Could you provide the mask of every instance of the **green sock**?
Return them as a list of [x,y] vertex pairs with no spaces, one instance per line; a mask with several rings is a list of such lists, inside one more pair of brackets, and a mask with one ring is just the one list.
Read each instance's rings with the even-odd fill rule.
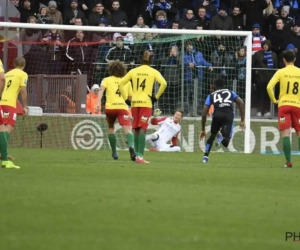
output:
[[7,140],[8,143],[10,138],[10,133],[9,132],[5,132]]
[[300,151],[300,138],[298,138],[298,145]]
[[116,153],[117,149],[116,151],[116,138],[115,134],[109,134],[108,137],[111,148],[113,153]]
[[[10,137],[10,133],[9,132],[5,132],[6,137],[7,141],[7,149],[8,147]],[[8,151],[7,154],[9,154]]]
[[126,137],[128,144],[129,147],[133,147],[134,145],[134,137],[132,133],[133,132],[130,132],[126,134]]
[[8,158],[7,144],[7,140],[5,132],[0,132],[0,150],[2,161],[6,161],[8,160],[7,156]]
[[144,133],[140,133],[138,139],[138,148],[139,156],[142,157],[143,157],[144,152],[146,143],[146,135]]
[[283,149],[287,162],[291,162],[291,148],[290,137],[283,137]]
[[138,135],[134,135],[134,149],[136,153],[137,156],[139,156],[138,151],[138,137],[139,139]]

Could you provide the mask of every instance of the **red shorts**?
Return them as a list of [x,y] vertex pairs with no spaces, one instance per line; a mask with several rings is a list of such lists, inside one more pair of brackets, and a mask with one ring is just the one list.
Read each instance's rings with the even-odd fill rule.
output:
[[288,129],[292,127],[293,128],[297,131],[300,131],[300,108],[292,106],[282,106],[278,108],[278,124],[279,130],[283,130]]
[[148,126],[148,121],[152,114],[152,108],[144,107],[132,107],[131,110],[133,119],[133,123],[132,128],[134,129],[141,128],[145,130],[147,130]]
[[105,110],[106,118],[107,123],[111,124],[115,123],[116,119],[118,119],[120,125],[123,126],[130,126],[131,124],[129,111],[128,110],[120,109],[107,109]]
[[16,108],[15,108],[11,106],[2,105],[1,108],[2,106],[3,115],[3,119],[4,125],[10,125],[14,127],[16,122],[17,116],[16,112]]
[[3,111],[1,105],[0,107],[0,125],[3,125],[4,124]]

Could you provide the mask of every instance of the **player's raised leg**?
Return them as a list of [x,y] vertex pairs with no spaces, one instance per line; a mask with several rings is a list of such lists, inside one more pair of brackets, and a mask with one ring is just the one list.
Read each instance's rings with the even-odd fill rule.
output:
[[159,135],[155,133],[148,135],[146,135],[146,142],[150,142],[152,147],[150,150],[151,151],[157,151],[157,142],[159,138]]

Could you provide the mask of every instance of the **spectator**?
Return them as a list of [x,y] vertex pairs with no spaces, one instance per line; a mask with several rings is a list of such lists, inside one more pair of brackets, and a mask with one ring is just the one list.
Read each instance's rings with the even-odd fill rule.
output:
[[[68,41],[76,36],[77,31],[69,30],[65,30],[64,33],[66,42],[67,41]],[[83,22],[81,18],[80,17],[76,17],[74,20],[74,25],[77,26],[83,26]],[[86,35],[86,37],[89,41],[88,37],[89,39],[89,35]],[[89,32],[88,34],[90,34]]]
[[98,84],[94,84],[91,89],[90,93],[86,95],[86,113],[89,114],[101,114],[101,112],[96,111],[96,108],[98,100],[98,93],[100,89],[99,85]]
[[[118,38],[122,36],[123,38],[124,45],[128,46],[131,50],[133,48],[134,42],[132,33],[122,32],[116,32],[118,33],[114,33],[113,38],[114,43],[116,43],[116,38]],[[127,23],[124,21],[122,21],[119,25],[119,27],[127,27]]]
[[233,22],[233,30],[239,31],[244,30],[244,26],[243,22],[244,22],[242,14],[241,16],[241,11],[239,6],[234,6],[231,17]]
[[176,108],[176,100],[179,100],[179,91],[181,82],[180,81],[180,68],[181,60],[177,46],[172,46],[169,50],[167,54],[162,57],[160,64],[160,71],[166,80],[168,84],[168,91],[165,91],[159,103],[159,107],[160,105],[164,110],[166,114],[173,114]]
[[[298,52],[299,54],[300,50],[300,22],[299,18],[296,22],[296,23],[292,30],[290,40],[289,38],[289,42],[293,44]],[[300,61],[298,61],[299,64],[300,62]],[[297,61],[295,62],[297,63]]]
[[45,5],[41,5],[40,10],[39,8],[39,12],[36,16],[37,22],[39,24],[52,24],[53,22],[51,18],[48,14],[48,10],[46,6]]
[[[39,12],[36,16],[38,25],[39,24],[52,24],[53,22],[51,18],[48,14],[48,11],[46,6],[45,5],[41,5],[40,10],[39,8]],[[44,35],[47,31],[47,29],[41,29],[42,35]]]
[[270,40],[265,40],[263,43],[263,49],[255,53],[252,57],[252,66],[255,70],[254,78],[256,89],[256,95],[258,99],[258,111],[256,117],[260,117],[264,116],[266,118],[270,118],[270,103],[266,89],[267,85],[269,81],[275,73],[274,69],[278,68],[278,60],[276,54],[270,50],[272,46]]
[[61,61],[63,53],[63,45],[64,39],[63,34],[61,30],[48,30],[44,36],[44,38],[42,39],[45,44],[45,50],[50,56],[50,61],[48,74],[52,74],[57,75],[55,74],[60,74],[62,69],[62,63]]
[[[283,6],[281,9],[280,14],[273,14],[268,17],[266,21],[267,26],[271,26],[271,30],[273,31],[277,29],[276,27],[276,23],[278,19],[281,19],[284,25],[284,29],[291,31],[291,29],[294,25],[294,21],[292,17],[289,16],[290,6]],[[277,13],[277,11],[278,10],[274,9],[273,13]]]
[[246,1],[242,2],[242,14],[245,14],[246,18],[246,30],[251,30],[253,25],[257,23],[261,27],[263,27],[264,22],[263,11],[265,9],[268,7],[266,0],[244,0]]
[[58,10],[57,9],[57,3],[54,1],[49,1],[49,2],[48,6],[49,10],[48,14],[49,16],[52,20],[54,24],[63,24],[63,21],[61,12]]
[[235,79],[237,79],[237,87],[236,91],[240,97],[244,100],[245,100],[245,94],[246,74],[246,48],[244,47],[239,47],[236,52],[234,58],[233,63],[233,67],[236,68],[236,74]]
[[71,3],[71,9],[66,10],[64,16],[64,24],[69,25],[74,25],[76,17],[77,18],[81,18],[83,25],[87,25],[86,24],[85,14],[82,11],[78,9],[78,0],[72,0]]
[[272,40],[272,51],[274,52],[279,56],[281,52],[285,49],[288,44],[290,40],[290,31],[288,31],[284,29],[284,25],[282,19],[278,19],[276,22],[276,30],[270,32],[269,39],[271,42]]
[[29,0],[24,0],[22,6],[21,4],[21,8],[19,8],[20,14],[20,22],[25,23],[26,23],[28,19],[30,16],[34,16],[35,12],[31,5],[31,1]]
[[271,0],[266,0],[266,2],[268,6],[267,8],[263,10],[263,15],[265,19],[271,15],[275,13],[273,12],[274,10],[273,4]]
[[[169,25],[166,13],[163,11],[161,10],[156,13],[156,20],[152,26],[152,28],[157,29],[168,29],[169,27]],[[164,35],[162,34],[158,35],[162,37]]]
[[94,12],[90,13],[88,21],[89,26],[97,26],[99,25],[99,21],[105,19],[107,24],[107,25],[111,25],[111,18],[110,13],[106,11],[102,3],[96,3],[94,10],[95,10]]
[[197,25],[197,23],[195,17],[193,13],[193,10],[189,9],[188,9],[185,16],[181,19],[179,21],[179,27],[182,29],[196,29]]
[[220,41],[219,44],[215,50],[211,53],[210,60],[212,63],[214,67],[214,71],[212,76],[213,78],[211,82],[213,82],[217,79],[222,78],[228,80],[229,76],[231,76],[230,71],[231,71],[230,67],[232,67],[233,61],[233,57],[231,53],[227,50],[226,45],[224,42]]
[[153,15],[153,16],[157,16],[157,12],[162,11],[164,11],[166,14],[166,18],[171,21],[173,21],[177,13],[177,11],[171,2],[167,0],[154,0]]
[[118,60],[125,63],[133,63],[132,52],[127,46],[124,46],[124,43],[123,36],[118,36],[120,37],[116,37],[116,45],[109,50],[105,58],[106,62],[110,63],[109,62],[114,60]]
[[199,8],[205,8],[206,10],[206,16],[209,20],[210,19],[214,16],[216,16],[218,12],[217,13],[217,9],[214,3],[212,2],[214,1],[206,0],[199,0],[197,1],[196,2],[196,10],[199,10]]
[[[97,42],[101,45],[98,46],[102,46],[104,44],[108,44],[112,39],[111,32],[105,32],[101,31],[99,32],[95,32],[94,31],[92,40],[93,42]],[[99,26],[102,27],[107,27],[107,23],[105,18],[99,20]]]
[[[257,23],[253,25],[252,30],[252,55],[258,51],[260,51],[262,48],[262,42],[266,40],[266,39],[262,34],[261,36],[260,29],[260,25]],[[246,48],[247,44],[247,39],[245,39],[244,45]]]
[[[23,56],[30,51],[32,47],[35,47],[39,45],[39,44],[42,40],[42,34],[40,30],[38,29],[23,29],[20,34],[19,40],[21,41],[19,42],[24,42],[22,45],[22,52]],[[28,19],[28,23],[36,24],[37,22],[36,18],[34,16],[30,16]]]
[[196,19],[198,23],[197,26],[200,27],[202,27],[203,30],[209,30],[209,25],[210,21],[209,18],[206,17],[206,9],[204,7],[200,7],[198,10],[198,17],[197,15]]
[[[188,102],[190,105],[192,101],[192,86],[195,78],[197,78],[198,82],[198,91],[202,93],[203,74],[203,66],[209,68],[210,71],[213,71],[212,64],[206,61],[203,56],[201,52],[195,50],[192,42],[191,41],[187,41],[186,46],[186,51],[184,54],[184,68],[185,66],[184,75],[185,87],[184,92],[185,102]],[[198,98],[202,96],[201,93],[199,95],[198,93]]]
[[120,9],[120,1],[116,0],[113,0],[112,3],[112,14],[111,12],[112,20],[112,24],[114,27],[118,27],[121,22],[125,22],[127,25],[128,21],[128,18],[126,13],[121,10]]
[[[294,44],[291,43],[287,45],[286,50],[293,50],[295,53],[296,57],[295,66],[298,67],[299,67],[300,63],[300,60],[298,50],[294,45]],[[280,68],[284,68],[285,66],[284,62],[283,61],[283,53],[284,51],[279,55],[278,60],[278,67]]]
[[[132,27],[135,28],[149,28],[149,26],[147,25],[145,25],[143,16],[141,15],[139,15],[137,19],[137,23]],[[145,35],[145,33],[133,33],[134,41],[140,41],[144,39]]]
[[151,55],[153,58],[152,62],[153,64],[157,64],[157,60],[160,55],[160,53],[159,46],[162,44],[153,42],[153,34],[151,33],[146,33],[145,36],[144,40],[142,42],[135,46],[135,53],[136,63],[138,63],[139,64],[143,62],[141,61],[142,55],[146,50],[150,51]]
[[71,39],[67,42],[66,55],[67,57],[71,62],[80,63],[88,62],[91,55],[90,47],[88,45],[87,40],[83,31],[77,31],[75,37]]
[[212,17],[211,19],[210,26],[210,30],[233,30],[233,22],[231,17],[227,15],[226,11],[226,7],[223,5],[221,5],[219,9],[218,15]]

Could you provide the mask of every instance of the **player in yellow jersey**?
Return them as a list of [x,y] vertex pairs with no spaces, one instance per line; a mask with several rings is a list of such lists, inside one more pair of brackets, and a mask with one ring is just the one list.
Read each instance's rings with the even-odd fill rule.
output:
[[5,78],[6,76],[6,81],[0,104],[2,108],[3,112],[4,119],[4,123],[6,127],[6,134],[7,140],[9,142],[10,134],[14,129],[15,123],[17,118],[16,109],[17,101],[19,93],[21,94],[22,103],[25,116],[28,112],[27,103],[27,91],[26,87],[27,85],[28,77],[27,73],[23,71],[26,65],[26,60],[22,57],[17,57],[14,62],[15,68],[6,73]]
[[[120,91],[123,97],[126,98],[126,94],[125,87],[128,81],[132,82],[133,93],[131,103],[131,110],[132,114],[133,122],[132,128],[134,129],[134,143],[135,151],[137,155],[136,160],[137,163],[150,163],[143,159],[143,157],[146,141],[146,133],[148,126],[148,121],[152,114],[152,106],[163,93],[167,86],[167,82],[158,71],[150,67],[151,61],[151,55],[149,51],[145,51],[143,55],[142,61],[142,65],[129,71],[126,75],[122,80],[119,86]],[[153,89],[155,82],[158,82],[160,85],[158,92],[155,96],[152,96]],[[130,100],[127,100],[128,105],[129,104]]]
[[[118,154],[116,148],[116,137],[114,131],[114,124],[117,118],[119,123],[122,127],[126,137],[129,149],[131,160],[135,161],[136,155],[134,149],[134,138],[132,132],[130,116],[128,105],[125,103],[125,99],[121,95],[119,89],[119,84],[122,78],[126,73],[126,67],[122,62],[118,61],[114,61],[109,64],[108,68],[110,76],[103,79],[100,88],[98,95],[98,99],[97,106],[96,110],[101,111],[101,102],[103,94],[106,89],[106,98],[105,109],[106,119],[109,127],[108,132],[108,137],[109,141],[112,151],[112,155],[113,159],[118,160]],[[126,99],[130,99],[132,95],[132,90],[131,85],[128,81],[126,85],[127,86]]]
[[[283,60],[286,67],[277,71],[268,84],[267,89],[270,98],[273,103],[278,104],[278,125],[281,132],[283,143],[283,150],[285,155],[286,161],[285,167],[292,168],[291,155],[291,144],[290,139],[291,127],[294,128],[298,137],[298,144],[300,149],[300,86],[300,68],[293,66],[296,59],[295,52],[291,50],[283,51]],[[273,89],[278,82],[280,83],[280,89],[279,100],[276,100]]]
[[[0,150],[2,162],[2,167],[5,168],[13,168],[17,169],[21,168],[13,164],[13,162],[8,159],[8,142],[6,134],[6,128],[4,124],[4,120],[2,107],[0,105]],[[4,97],[3,96],[5,85],[5,78],[4,69],[1,59],[0,61],[0,96]]]

